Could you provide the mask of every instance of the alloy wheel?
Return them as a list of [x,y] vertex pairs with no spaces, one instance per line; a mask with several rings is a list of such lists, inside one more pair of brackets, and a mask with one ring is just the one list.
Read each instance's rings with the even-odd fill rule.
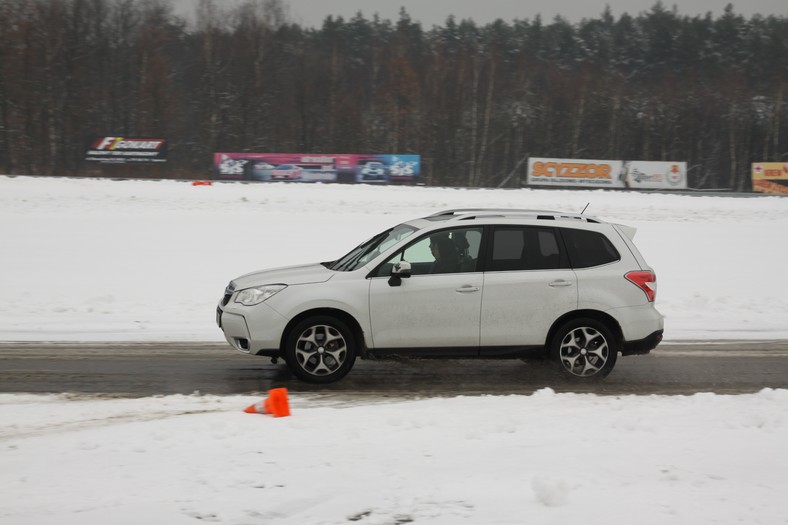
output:
[[335,373],[343,364],[347,358],[347,342],[340,331],[330,325],[320,324],[305,329],[297,339],[295,347],[295,356],[300,367],[309,374],[316,376],[326,376]]
[[608,342],[603,334],[595,328],[587,326],[580,326],[567,333],[560,343],[559,358],[563,368],[573,375],[580,377],[588,377],[593,376],[600,372],[608,361],[610,356],[610,350]]

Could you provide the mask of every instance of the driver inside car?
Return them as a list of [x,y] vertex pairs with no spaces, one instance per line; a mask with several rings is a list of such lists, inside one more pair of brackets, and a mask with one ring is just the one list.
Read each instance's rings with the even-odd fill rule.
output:
[[430,249],[435,260],[432,266],[430,273],[434,274],[445,273],[454,273],[460,271],[460,266],[459,255],[455,244],[450,238],[448,234],[439,234],[430,238]]

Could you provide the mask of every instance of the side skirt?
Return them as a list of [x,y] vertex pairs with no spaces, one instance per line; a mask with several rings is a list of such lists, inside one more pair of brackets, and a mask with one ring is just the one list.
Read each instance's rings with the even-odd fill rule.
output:
[[380,348],[368,349],[367,356],[371,358],[386,358],[401,357],[424,358],[484,358],[499,359],[530,357],[541,357],[545,355],[545,347],[537,345],[538,346],[503,346],[481,347],[432,347],[410,348]]

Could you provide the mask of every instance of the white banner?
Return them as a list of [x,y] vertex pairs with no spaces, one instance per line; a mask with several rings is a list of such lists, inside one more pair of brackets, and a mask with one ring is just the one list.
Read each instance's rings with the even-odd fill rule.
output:
[[658,162],[632,161],[624,163],[626,186],[632,189],[687,189],[686,162]]
[[531,158],[529,160],[527,180],[528,185],[534,185],[621,188],[626,187],[621,177],[621,173],[623,165],[623,161],[569,159]]

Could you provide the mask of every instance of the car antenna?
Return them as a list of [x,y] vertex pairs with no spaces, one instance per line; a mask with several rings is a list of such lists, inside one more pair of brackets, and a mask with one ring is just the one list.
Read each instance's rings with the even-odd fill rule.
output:
[[587,203],[583,210],[581,211],[580,215],[583,215],[589,206],[591,204],[589,203],[591,202]]

